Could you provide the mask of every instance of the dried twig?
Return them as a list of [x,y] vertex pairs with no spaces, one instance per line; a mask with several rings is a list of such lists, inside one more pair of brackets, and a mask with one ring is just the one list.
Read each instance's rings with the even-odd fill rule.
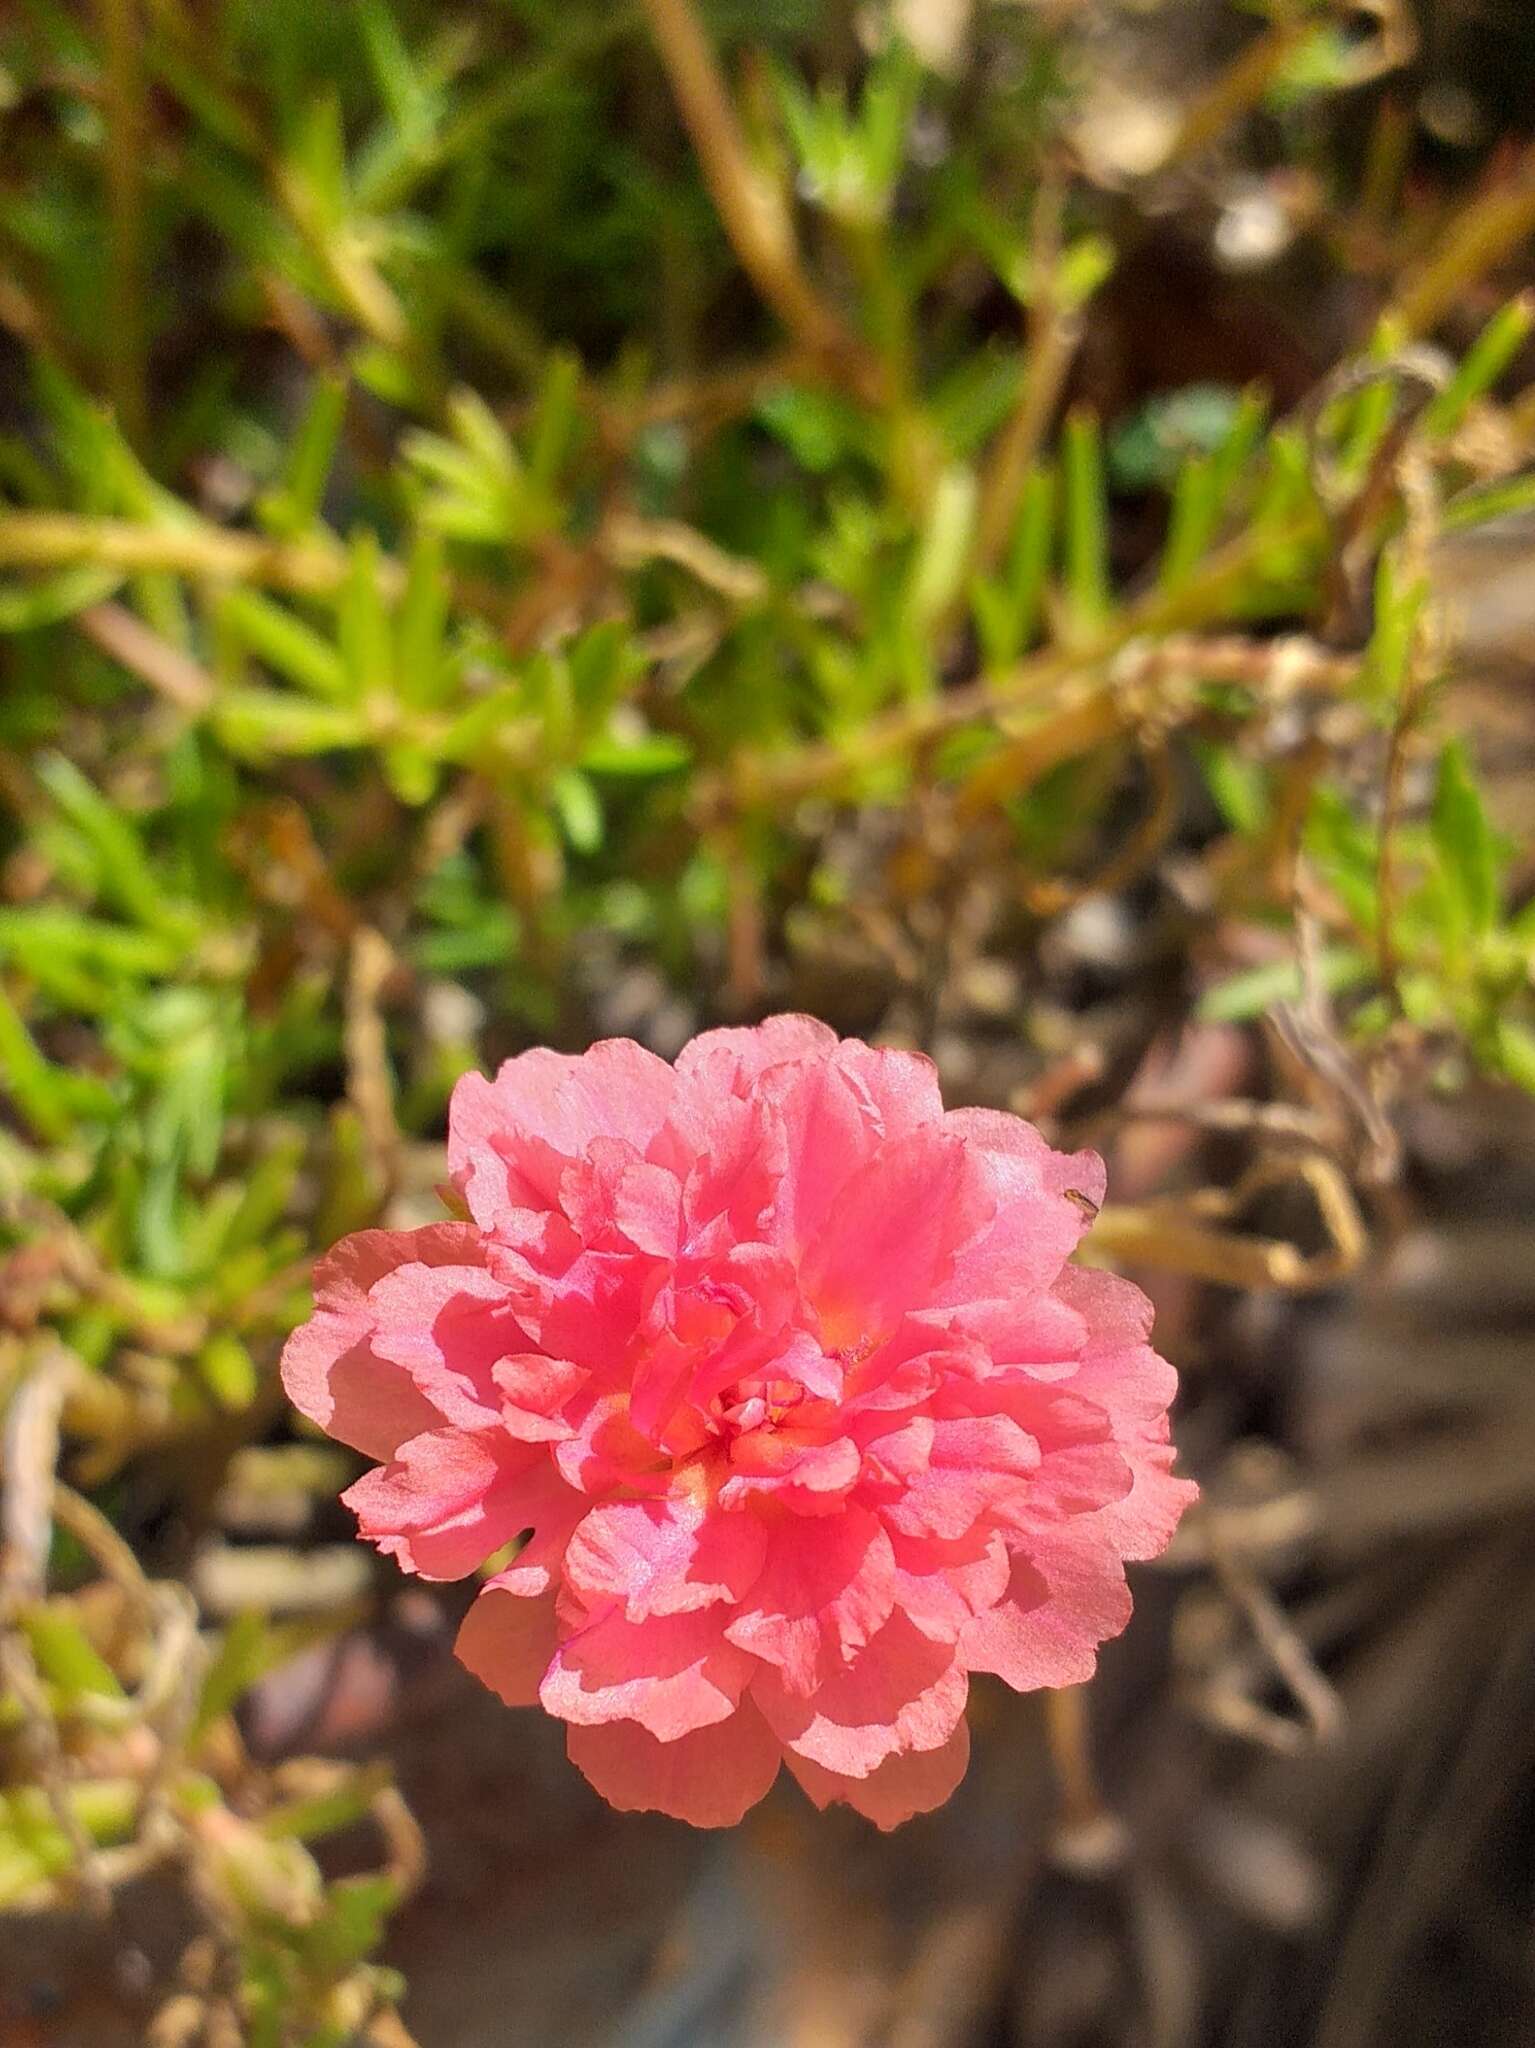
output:
[[880,366],[818,293],[805,272],[784,198],[751,161],[712,47],[690,0],[643,0],[645,12],[708,186],[733,247],[759,292],[807,352],[864,400],[881,401],[885,382]]
[[142,55],[143,26],[138,17],[138,0],[95,0],[105,56],[106,169],[111,230],[108,294],[110,329],[107,369],[122,429],[131,441],[141,441],[147,423],[144,261],[144,179],[148,124],[148,102]]
[[73,622],[77,629],[118,663],[142,679],[178,709],[196,716],[209,709],[216,691],[212,676],[198,661],[157,634],[126,606],[104,601],[76,613]]
[[1059,174],[1045,175],[1036,199],[1030,240],[1030,295],[1026,325],[1023,377],[1017,405],[995,443],[982,485],[976,528],[975,565],[983,571],[992,567],[1006,546],[1029,473],[1047,433],[1081,337],[1080,309],[1062,302],[1058,278],[1065,185]]
[[361,925],[353,935],[346,991],[345,1045],[349,1094],[363,1133],[374,1183],[382,1193],[391,1190],[398,1180],[401,1140],[394,1107],[394,1082],[388,1058],[387,1037],[380,1006],[383,993],[397,966],[394,952],[376,928]]
[[111,1893],[97,1865],[94,1844],[70,1796],[61,1741],[28,1638],[21,1624],[24,1613],[42,1599],[52,1524],[52,1503],[68,1362],[60,1347],[46,1349],[12,1396],[4,1425],[4,1489],[0,1515],[4,1542],[0,1562],[0,1680],[19,1703],[25,1717],[24,1738],[32,1754],[36,1779],[73,1857],[70,1878],[91,1910],[104,1915],[110,1908]]
[[759,565],[730,554],[686,522],[669,519],[644,519],[630,513],[617,513],[609,517],[601,533],[604,550],[618,567],[632,570],[652,560],[666,560],[683,569],[704,586],[736,605],[749,606],[762,602],[768,593],[768,580]]
[[[339,589],[348,574],[348,553],[337,544],[311,539],[295,543],[277,542],[199,522],[154,526],[128,520],[51,511],[9,512],[0,517],[0,566],[54,568],[90,562],[131,572],[160,570],[217,581],[244,582],[320,596]],[[380,575],[386,591],[395,592],[404,584],[397,562],[380,563]]]
[[[1335,1163],[1320,1153],[1260,1160],[1231,1188],[1207,1187],[1189,1196],[1137,1205],[1105,1205],[1094,1226],[1091,1245],[1114,1258],[1182,1273],[1225,1287],[1310,1292],[1335,1285],[1359,1266],[1368,1244],[1364,1226],[1348,1182]],[[1211,1227],[1234,1219],[1259,1191],[1299,1179],[1310,1191],[1330,1243],[1325,1251],[1307,1255],[1291,1242]]]
[[1051,1852],[1057,1862],[1081,1875],[1101,1876],[1121,1863],[1129,1846],[1125,1827],[1106,1802],[1093,1767],[1088,1712],[1088,1691],[1084,1685],[1045,1690],[1043,1698],[1048,1746],[1057,1781],[1059,1799]]
[[1464,300],[1467,290],[1526,243],[1535,227],[1535,147],[1528,147],[1514,173],[1501,178],[1450,218],[1433,249],[1401,287],[1386,316],[1396,330],[1410,337],[1430,332],[1451,308]]
[[[1198,1526],[1215,1577],[1246,1622],[1258,1644],[1300,1708],[1312,1742],[1324,1746],[1337,1740],[1344,1725],[1343,1707],[1336,1690],[1319,1669],[1307,1645],[1291,1625],[1281,1605],[1243,1557],[1225,1543],[1220,1510],[1207,1501],[1200,1505]],[[1229,1724],[1246,1720],[1249,1730],[1285,1752],[1297,1748],[1295,1723],[1266,1711],[1230,1677],[1212,1681],[1210,1695]]]

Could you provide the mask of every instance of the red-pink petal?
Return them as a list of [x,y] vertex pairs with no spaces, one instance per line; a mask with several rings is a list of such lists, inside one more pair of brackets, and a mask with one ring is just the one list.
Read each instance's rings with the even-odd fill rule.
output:
[[371,1346],[376,1323],[366,1307],[341,1310],[319,1309],[288,1338],[281,1359],[281,1381],[292,1405],[337,1440],[375,1458],[389,1458],[403,1441],[435,1426],[442,1418],[403,1369],[377,1357]]
[[1130,1619],[1131,1603],[1121,1564],[1106,1542],[1067,1526],[1035,1540],[1016,1555],[1007,1594],[997,1606],[968,1624],[959,1638],[959,1654],[971,1670],[994,1672],[1019,1691],[1081,1683],[1093,1676],[1100,1644],[1120,1633]]
[[755,1667],[753,1659],[723,1638],[719,1616],[711,1611],[654,1616],[639,1624],[628,1621],[617,1605],[562,1641],[541,1685],[543,1706],[565,1720],[587,1725],[634,1720],[664,1743],[726,1718],[734,1711]]
[[373,1344],[376,1355],[403,1367],[444,1419],[457,1428],[476,1430],[494,1426],[499,1405],[491,1381],[491,1367],[506,1351],[522,1349],[526,1337],[510,1313],[505,1289],[482,1265],[432,1265],[412,1260],[381,1277],[370,1290],[367,1302],[378,1322]]
[[883,1136],[875,1104],[856,1076],[836,1063],[816,1060],[777,1067],[760,1077],[754,1098],[783,1129],[786,1148],[785,1171],[773,1226],[775,1238],[798,1256],[812,1246],[847,1182],[877,1148]]
[[632,1426],[629,1397],[622,1390],[592,1395],[589,1390],[576,1397],[569,1412],[573,1434],[553,1446],[554,1460],[565,1482],[596,1499],[615,1490],[664,1493],[670,1482],[669,1462],[650,1439]]
[[626,1141],[596,1138],[582,1157],[565,1168],[559,1182],[560,1206],[586,1246],[592,1249],[621,1252],[628,1247],[658,1258],[673,1259],[679,1248],[682,1229],[682,1187],[677,1175],[645,1159]]
[[940,1130],[920,1129],[880,1147],[842,1189],[822,1231],[802,1263],[804,1289],[819,1311],[826,1348],[863,1350],[893,1333],[904,1312],[934,1300],[952,1274],[957,1256],[974,1239],[991,1214],[991,1199],[962,1139]]
[[679,1053],[674,1067],[680,1082],[723,1094],[744,1095],[760,1074],[790,1060],[824,1059],[837,1050],[837,1035],[824,1024],[806,1015],[787,1013],[774,1016],[754,1027],[716,1029],[698,1035]]
[[727,1511],[746,1505],[753,1495],[772,1497],[781,1507],[803,1515],[820,1516],[840,1513],[861,1472],[862,1461],[858,1446],[844,1435],[823,1443],[808,1439],[788,1427],[775,1428],[768,1423],[736,1439],[732,1448],[731,1475],[719,1491],[720,1506]]
[[623,1600],[628,1620],[639,1623],[650,1616],[681,1613],[743,1597],[761,1571],[767,1548],[766,1529],[755,1514],[718,1514],[696,1500],[674,1495],[656,1500],[610,1502],[592,1509],[580,1523],[566,1556],[565,1572],[573,1589],[591,1607],[611,1598]]
[[924,1634],[952,1645],[975,1615],[986,1612],[1005,1596],[1011,1573],[1011,1562],[1001,1533],[980,1528],[955,1541],[910,1537],[891,1530],[896,1560],[896,1607]]
[[937,1749],[948,1741],[963,1713],[968,1691],[967,1674],[951,1646],[931,1641],[898,1611],[848,1666],[805,1699],[785,1690],[777,1673],[764,1668],[753,1683],[752,1695],[767,1720],[789,1749],[842,1775],[864,1777],[897,1751]]
[[619,1811],[657,1811],[699,1827],[731,1827],[770,1790],[781,1763],[781,1746],[748,1702],[726,1721],[691,1732],[671,1742],[662,1742],[633,1722],[621,1721],[599,1727],[570,1726],[566,1740],[570,1758],[604,1799]]
[[466,1668],[511,1706],[537,1705],[540,1685],[557,1646],[554,1594],[527,1596],[505,1582],[514,1574],[502,1574],[486,1582],[463,1620],[455,1642],[455,1653]]
[[366,1472],[342,1497],[358,1516],[361,1533],[411,1571],[430,1579],[447,1580],[464,1577],[529,1525],[521,1476],[494,1439],[445,1428],[423,1433],[403,1443],[389,1463]]
[[354,1233],[318,1262],[314,1271],[315,1314],[289,1336],[280,1367],[285,1392],[296,1408],[332,1436],[374,1457],[389,1458],[403,1441],[437,1425],[442,1418],[403,1369],[381,1357],[372,1346],[378,1320],[368,1290],[405,1263],[457,1264],[478,1259],[478,1236],[471,1226],[445,1223],[409,1232],[380,1230]]
[[1139,1289],[1116,1275],[1070,1267],[1061,1275],[1054,1291],[1085,1321],[1088,1333],[1079,1367],[1070,1384],[1072,1392],[1097,1404],[1111,1419],[1115,1441],[1129,1467],[1133,1484],[1101,1509],[1100,1525],[1123,1557],[1131,1561],[1160,1556],[1199,1490],[1192,1482],[1174,1476],[1167,1409],[1176,1392],[1177,1377],[1171,1366],[1148,1347],[1151,1307]]
[[449,1170],[482,1228],[493,1229],[514,1209],[553,1206],[564,1162],[583,1156],[596,1138],[622,1138],[642,1155],[665,1119],[675,1085],[673,1069],[630,1040],[607,1040],[576,1057],[537,1048],[504,1063],[493,1083],[476,1074],[465,1075],[455,1086],[449,1113]]
[[573,1434],[573,1426],[564,1419],[563,1410],[589,1381],[589,1371],[568,1361],[531,1352],[499,1358],[491,1369],[491,1377],[498,1400],[501,1425],[520,1441],[561,1441]]
[[947,1112],[941,1129],[962,1142],[995,1207],[992,1226],[963,1250],[937,1300],[960,1303],[1013,1297],[1049,1287],[1080,1240],[1104,1196],[1106,1179],[1102,1158],[1089,1151],[1068,1155],[1054,1151],[1034,1128],[1017,1117],[979,1108]]
[[899,1138],[918,1128],[938,1123],[944,1114],[936,1066],[925,1055],[897,1049],[870,1047],[856,1040],[845,1040],[838,1046],[834,1063],[856,1080],[877,1112],[881,1136],[886,1140]]
[[784,1762],[815,1805],[823,1811],[834,1802],[846,1803],[887,1832],[916,1816],[942,1806],[964,1777],[971,1753],[968,1722],[962,1717],[946,1743],[933,1750],[907,1752],[890,1756],[865,1778],[849,1777],[833,1772],[791,1750],[785,1752]]
[[851,1506],[840,1517],[784,1520],[770,1530],[765,1565],[727,1629],[730,1641],[777,1667],[782,1683],[796,1693],[807,1694],[871,1640],[890,1615],[894,1599],[894,1555],[890,1539],[875,1516],[866,1509]]

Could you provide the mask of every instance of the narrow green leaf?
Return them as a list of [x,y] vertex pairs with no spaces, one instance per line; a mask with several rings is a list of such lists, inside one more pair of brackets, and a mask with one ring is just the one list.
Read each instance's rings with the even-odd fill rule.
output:
[[123,572],[85,562],[31,581],[0,584],[0,633],[24,633],[62,621],[111,596],[124,582]]
[[196,1358],[196,1368],[205,1386],[219,1406],[231,1413],[242,1413],[252,1405],[259,1391],[260,1377],[249,1351],[241,1341],[230,1333],[221,1333],[211,1338]]
[[[1207,990],[1199,1004],[1199,1016],[1205,1022],[1238,1022],[1251,1020],[1280,1002],[1298,1003],[1303,997],[1303,983],[1299,967],[1294,961],[1278,961],[1245,971]],[[1351,949],[1327,949],[1317,965],[1323,986],[1334,993],[1366,984],[1373,975],[1372,962]]]
[[1496,1031],[1496,1048],[1498,1061],[1504,1074],[1521,1088],[1535,1095],[1535,1030],[1518,1020],[1505,1017],[1498,1020]]
[[382,552],[377,533],[362,527],[352,537],[348,577],[341,593],[338,615],[339,643],[350,694],[359,699],[393,692],[393,636],[389,612],[382,593],[380,571]]
[[1431,403],[1424,414],[1423,427],[1427,434],[1441,438],[1454,432],[1470,406],[1495,384],[1523,347],[1535,326],[1535,294],[1526,291],[1502,308],[1482,330],[1446,386]]
[[21,1619],[40,1674],[67,1696],[95,1694],[113,1698],[123,1697],[122,1684],[89,1639],[76,1616],[59,1601],[34,1606]]
[[321,371],[315,377],[306,411],[299,423],[285,467],[282,488],[265,502],[268,523],[285,532],[298,534],[317,522],[345,418],[348,386],[342,375]]
[[1442,524],[1446,531],[1465,530],[1503,518],[1519,515],[1535,507],[1535,471],[1529,471],[1497,483],[1470,488],[1449,499],[1443,507]]
[[1433,838],[1443,876],[1467,929],[1477,937],[1493,929],[1499,905],[1499,866],[1494,834],[1461,742],[1451,741],[1441,755],[1431,821]]
[[97,885],[103,898],[146,928],[183,935],[188,929],[187,913],[168,899],[130,816],[109,800],[63,755],[46,756],[37,768],[38,778],[63,814],[89,844],[97,862]]
[[581,425],[580,401],[583,377],[580,359],[569,349],[552,350],[527,436],[529,478],[542,492],[552,489],[567,462]]
[[975,474],[965,465],[948,466],[939,479],[910,570],[905,597],[905,613],[914,631],[920,634],[942,615],[959,589],[969,553],[975,518],[977,492]]
[[235,753],[257,760],[287,754],[302,755],[362,747],[371,737],[365,716],[353,706],[314,703],[277,691],[251,688],[225,691],[214,708],[213,725],[221,740]]
[[1389,549],[1381,557],[1375,580],[1375,623],[1366,658],[1367,689],[1385,712],[1393,711],[1409,678],[1418,647],[1419,628],[1431,591],[1426,577],[1404,587],[1399,585],[1397,565]]
[[68,1140],[74,1124],[63,1074],[40,1052],[8,994],[0,986],[0,1086],[38,1139],[47,1144],[62,1144]]
[[573,848],[583,854],[593,854],[602,845],[604,822],[601,804],[589,778],[579,770],[565,769],[553,779],[551,794],[566,837]]
[[1037,462],[1031,469],[1024,486],[1007,565],[1008,586],[1016,609],[1015,629],[1020,653],[1032,643],[1043,620],[1047,585],[1055,538],[1057,479],[1053,466]]
[[1190,456],[1180,468],[1173,487],[1167,537],[1158,571],[1158,579],[1163,591],[1172,592],[1184,585],[1210,547],[1220,516],[1220,484],[1212,459],[1207,455]]
[[1096,417],[1077,409],[1066,420],[1062,444],[1063,513],[1063,562],[1065,593],[1074,624],[1083,632],[1099,627],[1111,612],[1108,535],[1108,510],[1100,432]]
[[453,682],[446,663],[446,639],[452,599],[443,539],[440,533],[424,526],[417,530],[410,552],[406,584],[396,620],[397,661],[396,686],[401,702],[418,709],[438,704]]
[[218,601],[219,627],[278,675],[308,691],[327,698],[342,698],[347,692],[347,670],[338,649],[290,609],[254,590],[240,589],[225,592]]
[[649,733],[629,741],[609,736],[599,740],[585,750],[580,765],[590,773],[611,776],[651,776],[675,771],[688,765],[692,759],[692,748],[679,736],[666,733]]
[[1234,746],[1195,742],[1195,751],[1207,785],[1227,824],[1236,832],[1251,837],[1263,830],[1269,820],[1271,809],[1266,776],[1262,765],[1241,755]]

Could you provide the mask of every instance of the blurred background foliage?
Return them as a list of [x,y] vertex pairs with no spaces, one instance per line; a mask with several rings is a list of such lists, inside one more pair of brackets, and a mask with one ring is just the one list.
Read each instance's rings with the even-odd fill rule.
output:
[[[348,1228],[433,1214],[446,1097],[457,1074],[529,1044],[629,1031],[668,1054],[702,1024],[793,1006],[935,1051],[951,1091],[1075,1127],[1107,1112],[1170,1025],[1263,1026],[1269,1068],[1225,1120],[1265,1139],[1213,1188],[1134,1188],[1102,1218],[1097,1255],[1232,1287],[1312,1289],[1348,1273],[1401,1175],[1397,1108],[1486,1078],[1535,1091],[1535,910],[1521,786],[1455,692],[1483,605],[1475,577],[1532,510],[1535,157],[1513,133],[1535,48],[1523,11],[1316,0],[1120,7],[1107,0],[905,0],[901,6],[427,0],[19,0],[0,24],[0,1394],[7,1406],[0,1907],[95,1904],[150,1868],[184,1870],[197,1928],[151,2001],[157,2042],[401,2040],[380,1938],[420,1864],[414,1827],[380,1767],[253,1760],[233,1710],[266,1673],[367,1611],[368,1566],[339,1547],[291,1549],[347,1468],[284,1427],[273,1366],[317,1253]],[[303,1846],[371,1822],[342,1876]]]

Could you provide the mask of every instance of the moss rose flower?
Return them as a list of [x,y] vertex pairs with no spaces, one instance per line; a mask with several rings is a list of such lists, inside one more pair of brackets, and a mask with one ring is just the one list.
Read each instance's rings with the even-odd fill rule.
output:
[[1172,1475],[1167,1415],[1175,1374],[1148,1346],[1150,1304],[1128,1281],[1066,1264],[1104,1190],[1099,1158],[1055,1153],[1025,1121],[982,1109],[945,1112],[928,1060],[843,1040],[807,1017],[703,1034],[670,1066],[630,1041],[604,1041],[577,1058],[538,1049],[457,1085],[450,1115],[450,1173],[472,1220],[349,1237],[319,1266],[315,1315],[289,1339],[282,1375],[293,1403],[332,1435],[380,1462],[347,1492],[364,1534],[408,1570],[436,1580],[465,1577],[520,1535],[516,1560],[482,1585],[458,1636],[459,1657],[510,1704],[539,1703],[567,1723],[570,1757],[615,1807],[659,1809],[700,1825],[729,1825],[765,1794],[784,1763],[818,1805],[842,1799],[886,1828],[944,1801],[966,1769],[968,1674],[994,1672],[1018,1690],[1083,1681],[1131,1611],[1122,1562],[1160,1553],[1195,1489]]

